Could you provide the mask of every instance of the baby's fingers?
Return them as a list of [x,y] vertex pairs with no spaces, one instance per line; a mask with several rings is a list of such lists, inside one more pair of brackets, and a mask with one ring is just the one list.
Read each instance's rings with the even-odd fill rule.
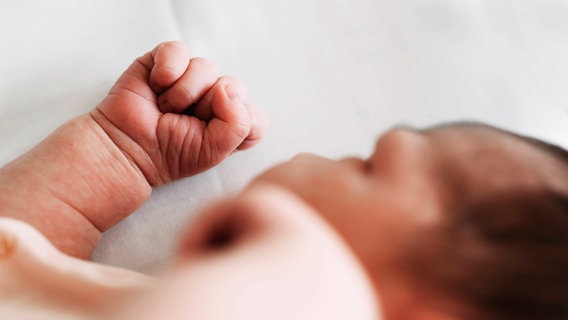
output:
[[261,141],[268,127],[268,121],[265,114],[261,109],[254,105],[247,104],[246,107],[249,114],[250,122],[251,125],[249,133],[245,139],[237,148],[237,150],[243,150],[248,149],[252,147]]
[[173,41],[171,42],[164,42],[155,47],[150,53],[153,61],[153,64],[149,78],[149,85],[155,93],[159,94],[174,84],[184,73],[187,69],[190,62],[189,48],[185,44],[179,41]]
[[245,150],[255,145],[262,140],[268,126],[268,121],[263,111],[259,108],[257,106],[246,103],[247,90],[243,83],[237,78],[228,76],[224,76],[219,78],[215,84],[191,109],[191,114],[204,121],[211,121],[216,115],[213,110],[213,100],[219,91],[225,90],[225,86],[229,85],[230,87],[244,104],[245,109],[248,113],[250,121],[250,129],[249,133],[243,142],[237,148],[237,150]]
[[204,58],[192,58],[182,76],[166,91],[158,98],[158,104],[160,111],[165,112],[182,113],[189,107],[201,99],[206,93],[215,83],[217,79],[217,68],[215,64],[209,60]]
[[192,108],[188,110],[188,113],[204,121],[209,121],[215,117],[212,106],[214,97],[216,96],[218,91],[223,90],[225,85],[230,85],[232,90],[236,91],[240,99],[245,102],[248,94],[247,89],[240,79],[230,76],[222,76],[217,79],[216,82],[200,100],[192,106]]
[[249,113],[237,90],[231,84],[224,84],[213,97],[212,106],[212,110],[215,117],[210,121],[205,129],[203,140],[203,149],[200,151],[205,153],[201,159],[210,163],[218,163],[231,154],[238,148],[249,135],[251,131],[251,121]]

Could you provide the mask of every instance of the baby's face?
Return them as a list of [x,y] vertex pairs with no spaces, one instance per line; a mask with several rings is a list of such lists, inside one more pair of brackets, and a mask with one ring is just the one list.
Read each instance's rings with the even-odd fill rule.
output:
[[[365,160],[351,158],[336,161],[309,154],[300,155],[261,174],[239,196],[212,207],[193,224],[182,247],[178,267],[167,284],[145,307],[148,320],[166,314],[170,319],[199,318],[236,318],[309,319],[318,318],[335,319],[354,318],[361,319],[400,318],[400,311],[415,310],[424,314],[418,303],[427,304],[424,294],[405,281],[395,263],[397,256],[409,241],[419,241],[420,231],[443,221],[457,195],[474,197],[519,185],[534,183],[548,173],[544,165],[537,173],[530,164],[551,162],[550,157],[525,141],[504,133],[484,127],[456,125],[420,131],[405,129],[391,130],[379,139],[370,158]],[[409,298],[408,292],[420,292],[420,298]]]
[[396,250],[396,243],[405,239],[399,238],[414,229],[418,223],[428,223],[436,220],[442,208],[444,195],[441,184],[435,177],[434,164],[436,153],[429,138],[425,134],[405,129],[395,129],[385,134],[377,141],[375,150],[368,159],[347,158],[337,161],[310,154],[302,154],[295,157],[290,161],[275,167],[260,175],[254,182],[273,183],[284,187],[302,198],[337,229],[355,251],[366,263],[369,268],[377,269],[386,264],[392,249]]
[[[309,154],[300,155],[287,162],[273,168],[259,176],[255,182],[272,183],[288,189],[308,203],[340,233],[368,269],[375,282],[381,284],[381,275],[390,278],[397,272],[393,262],[404,244],[410,241],[420,241],[413,237],[422,230],[439,224],[449,212],[453,201],[460,201],[464,195],[474,198],[545,180],[554,179],[552,171],[547,171],[545,164],[555,160],[551,157],[520,138],[491,128],[473,125],[453,125],[424,130],[394,129],[380,137],[372,154],[368,159],[345,159],[336,161]],[[538,164],[539,170],[534,169],[534,164]]]

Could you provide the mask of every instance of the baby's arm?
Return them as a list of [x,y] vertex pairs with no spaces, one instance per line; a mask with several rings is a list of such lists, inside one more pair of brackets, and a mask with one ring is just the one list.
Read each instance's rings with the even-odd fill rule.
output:
[[158,45],[154,50],[139,58],[126,70],[103,101],[90,113],[71,120],[58,129],[33,149],[0,170],[0,215],[21,219],[35,226],[61,250],[72,255],[85,258],[90,256],[102,233],[133,212],[149,197],[152,187],[201,172],[219,163],[236,150],[246,149],[260,140],[267,124],[261,111],[245,103],[246,89],[234,78],[218,78],[214,65],[207,60],[199,58],[190,59],[188,49],[178,41]]

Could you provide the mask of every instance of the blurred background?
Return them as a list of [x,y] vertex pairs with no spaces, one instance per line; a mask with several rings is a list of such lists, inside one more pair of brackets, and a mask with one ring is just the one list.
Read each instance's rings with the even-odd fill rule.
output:
[[35,1],[0,1],[0,166],[26,151],[64,122],[93,108],[106,94],[120,73],[136,58],[163,41],[178,39],[187,42],[193,55],[211,58],[217,63],[222,74],[238,76],[248,87],[251,101],[264,108],[272,125],[266,138],[257,148],[236,155],[213,170],[155,190],[150,200],[133,215],[107,233],[94,254],[93,260],[151,273],[167,263],[176,249],[177,235],[207,201],[236,192],[261,171],[302,151],[309,151],[332,157],[354,155],[367,157],[380,133],[398,124],[422,127],[453,120],[472,120],[481,121],[540,138],[568,147],[568,2],[561,0],[300,0],[277,1],[257,0],[119,0],[113,1],[77,0]]

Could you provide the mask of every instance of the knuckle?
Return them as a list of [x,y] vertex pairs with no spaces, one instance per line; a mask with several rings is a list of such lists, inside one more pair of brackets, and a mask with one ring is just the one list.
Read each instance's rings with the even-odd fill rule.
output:
[[181,97],[180,101],[189,102],[189,103],[193,103],[198,100],[197,99],[197,93],[191,88],[187,86],[180,86],[179,89],[179,97]]
[[246,87],[242,81],[238,78],[233,76],[222,76],[218,78],[217,83],[220,87],[226,84],[229,84],[234,88],[240,93],[241,97],[243,97],[246,99],[247,94],[248,96],[248,91]]
[[227,84],[237,85],[240,87],[242,86],[242,82],[237,78],[233,76],[221,76],[220,78],[219,76],[218,82],[222,84]]

